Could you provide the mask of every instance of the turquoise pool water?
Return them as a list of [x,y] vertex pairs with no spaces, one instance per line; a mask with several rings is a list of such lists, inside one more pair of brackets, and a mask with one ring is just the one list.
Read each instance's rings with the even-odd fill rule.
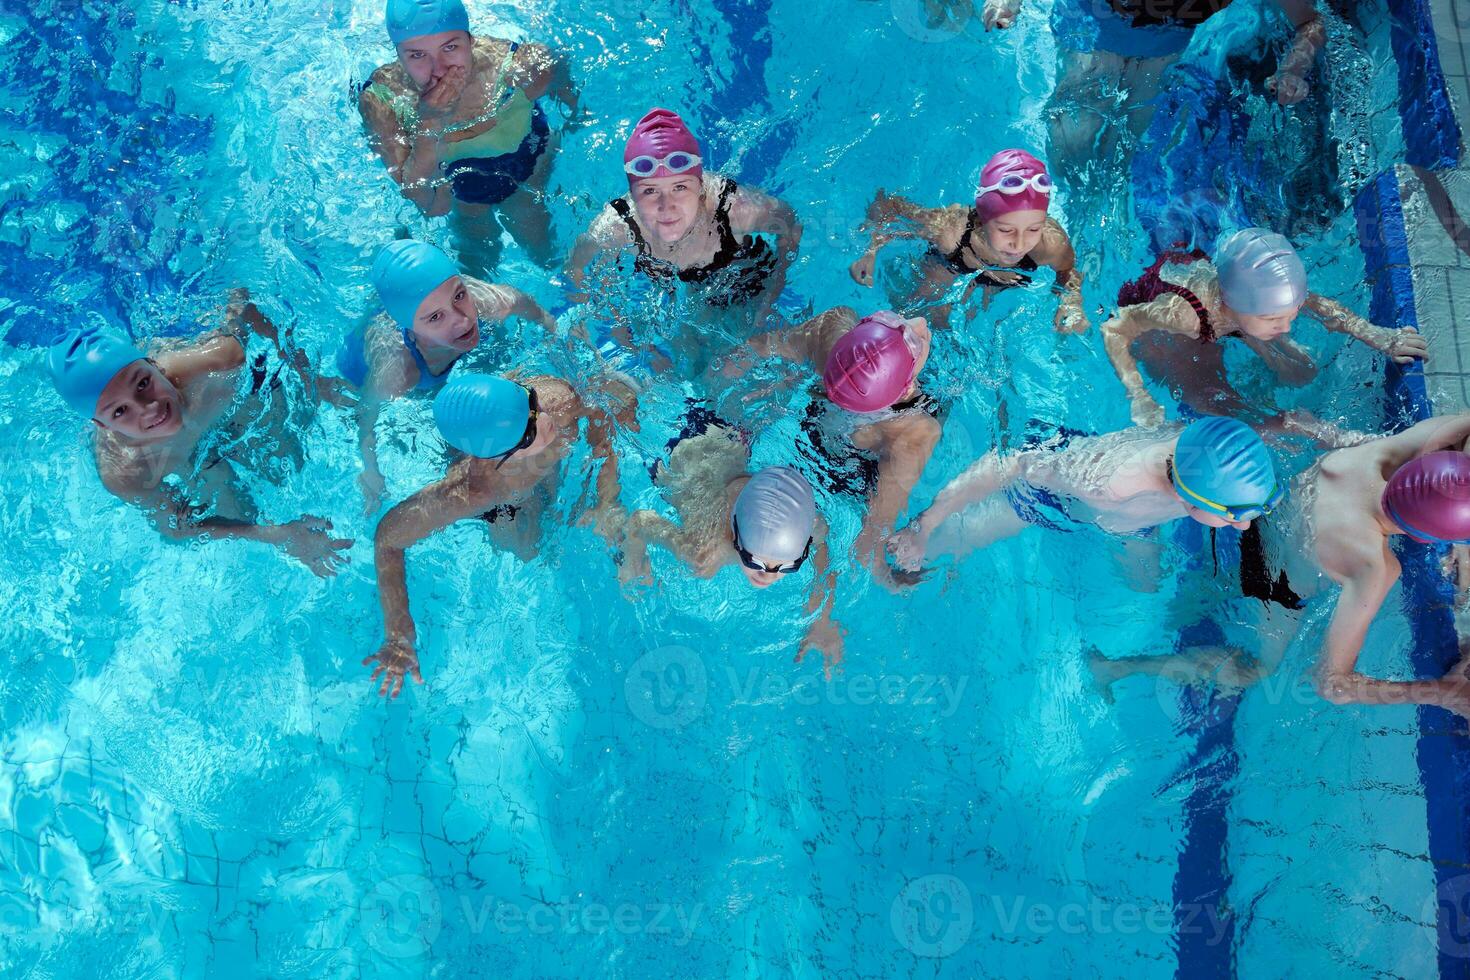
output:
[[[837,615],[850,629],[845,672],[832,682],[791,658],[802,624],[800,587],[752,593],[735,571],[698,582],[655,555],[660,587],[626,601],[605,548],[585,527],[552,533],[533,563],[492,551],[479,526],[455,525],[410,553],[410,582],[427,684],[383,705],[358,664],[382,637],[350,417],[292,401],[304,462],[276,462],[254,489],[267,516],[322,512],[357,538],[349,570],[325,583],[262,547],[168,545],[99,486],[80,427],[50,391],[38,347],[71,318],[98,317],[170,334],[243,283],[318,363],[370,307],[369,258],[396,231],[447,241],[396,196],[357,128],[350,87],[388,56],[377,2],[198,2],[118,8],[59,0],[1,20],[0,166],[4,432],[5,668],[0,677],[0,969],[33,976],[1124,976],[1175,976],[1182,934],[1223,945],[1240,975],[1426,975],[1438,944],[1411,709],[1344,710],[1320,703],[1304,680],[1323,622],[1315,615],[1276,679],[1245,694],[1233,722],[1238,767],[1217,800],[1227,829],[1224,896],[1192,898],[1179,864],[1192,827],[1191,791],[1211,778],[1200,699],[1165,680],[1129,679],[1106,704],[1085,667],[1090,644],[1113,656],[1166,650],[1190,619],[1190,595],[1225,593],[1231,582],[1172,548],[1158,591],[1138,593],[1103,540],[1033,533],[968,559],[907,596],[889,596],[856,570],[843,573]],[[566,139],[551,182],[558,233],[566,243],[620,186],[617,157],[631,121],[657,102],[697,120],[716,169],[783,195],[808,228],[785,306],[885,305],[846,276],[864,206],[877,185],[935,203],[967,199],[981,160],[1004,145],[1044,146],[1054,59],[1041,3],[1007,36],[930,25],[916,2],[854,3],[832,13],[789,2],[653,3],[474,5],[476,26],[556,45],[571,55],[590,120]],[[944,438],[914,498],[919,504],[986,448],[1019,443],[1031,418],[1105,431],[1128,421],[1097,336],[1057,337],[1048,296],[1011,291],[936,345],[936,387],[954,401]],[[1284,192],[1318,207],[1293,226],[1317,290],[1366,311],[1367,296],[1342,167],[1324,177],[1326,101],[1283,114],[1245,96],[1233,94],[1255,117],[1241,142],[1249,207]],[[1094,313],[1152,252],[1123,166],[1059,195],[1059,212],[1085,259],[1087,309]],[[1375,358],[1304,322],[1298,329],[1326,366],[1314,388],[1271,396],[1363,429],[1377,426]],[[389,409],[381,459],[395,500],[442,472],[444,455],[422,402]],[[656,504],[641,467],[667,440],[686,391],[671,382],[646,396],[642,432],[620,434],[628,503]],[[1403,671],[1409,635],[1393,600],[1370,634],[1365,671]],[[801,393],[788,407],[762,411],[756,464],[788,461]],[[1375,169],[1396,159],[1394,136],[1373,129],[1394,93],[1372,85],[1359,104]],[[558,289],[512,249],[500,277],[553,302]],[[861,518],[850,500],[819,499],[844,550]],[[1195,203],[1229,212],[1229,181]],[[1253,392],[1265,383],[1244,359],[1232,365]],[[1192,145],[1185,142],[1156,173],[1186,166]],[[568,513],[583,487],[571,480],[556,508]]]

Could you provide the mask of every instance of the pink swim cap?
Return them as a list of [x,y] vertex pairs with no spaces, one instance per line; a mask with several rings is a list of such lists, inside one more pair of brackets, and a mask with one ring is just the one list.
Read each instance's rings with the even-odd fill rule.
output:
[[[664,108],[654,108],[637,122],[626,146],[624,156],[625,166],[638,157],[648,156],[661,160],[676,152],[683,152],[699,157],[699,143],[678,114]],[[651,173],[640,176],[629,175],[630,186],[643,178],[675,176],[674,172],[662,165]],[[702,177],[702,164],[680,172]]]
[[896,313],[882,311],[864,318],[838,341],[828,356],[823,377],[826,393],[831,400],[846,410],[863,413],[877,411],[891,406],[902,397],[914,379],[916,359],[903,336],[904,322]]
[[1470,456],[1454,451],[1437,451],[1414,459],[1400,467],[1387,482],[1382,498],[1382,506],[1386,515],[1415,540],[1423,543],[1470,542]]
[[[982,223],[1011,212],[1027,210],[1048,211],[1051,196],[1049,190],[1044,191],[1029,186],[1012,195],[996,190],[977,194],[975,205]],[[981,171],[980,188],[993,187],[1001,182],[1002,178],[1013,175],[1025,178],[1045,175],[1050,179],[1046,166],[1037,158],[1021,149],[1008,149],[995,154]]]

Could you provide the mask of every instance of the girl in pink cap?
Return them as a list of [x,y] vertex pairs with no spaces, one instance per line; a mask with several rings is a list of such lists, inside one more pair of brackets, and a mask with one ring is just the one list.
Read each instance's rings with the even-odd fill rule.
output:
[[[799,247],[801,228],[793,210],[780,200],[725,177],[705,174],[698,142],[677,113],[656,107],[638,121],[624,151],[624,168],[630,192],[610,202],[579,239],[568,262],[567,276],[581,290],[587,264],[599,255],[634,249],[636,270],[655,282],[689,284],[711,307],[727,307],[759,300],[767,310],[784,285],[786,272]],[[761,232],[778,240],[775,248],[755,236]]]
[[859,285],[873,286],[876,256],[882,246],[893,240],[918,239],[929,244],[919,263],[920,284],[913,300],[933,305],[928,313],[938,326],[947,326],[950,304],[938,302],[961,275],[973,277],[960,302],[966,302],[977,286],[985,286],[985,305],[996,290],[1032,283],[1031,273],[1046,265],[1054,270],[1061,302],[1053,323],[1060,333],[1083,333],[1090,326],[1082,307],[1081,276],[1075,267],[1075,253],[1065,230],[1048,214],[1053,188],[1046,166],[1026,151],[1011,148],[996,154],[984,167],[973,209],[957,205],[927,209],[901,197],[887,195],[880,189],[868,210],[864,227],[872,233],[868,251],[850,266],[850,274]]
[[800,424],[804,439],[798,449],[812,459],[812,472],[830,493],[856,496],[868,502],[863,526],[853,546],[854,555],[869,566],[876,580],[890,589],[904,583],[884,558],[884,543],[908,507],[909,498],[941,436],[940,405],[921,387],[919,377],[929,358],[931,335],[926,319],[882,310],[861,318],[851,307],[835,307],[794,328],[763,333],[751,339],[750,348],[757,356],[776,356],[821,371],[822,382]]

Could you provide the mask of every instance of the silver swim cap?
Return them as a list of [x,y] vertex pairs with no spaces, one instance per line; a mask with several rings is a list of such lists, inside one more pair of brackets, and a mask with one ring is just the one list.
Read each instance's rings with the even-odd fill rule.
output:
[[1294,247],[1284,236],[1261,228],[1249,228],[1230,235],[1217,246],[1215,261],[1221,291],[1225,304],[1239,313],[1255,316],[1279,314],[1297,308],[1308,296],[1306,270]]
[[732,531],[738,525],[738,539],[742,547],[752,554],[777,562],[793,562],[802,556],[812,535],[816,513],[814,496],[811,486],[798,471],[790,467],[780,466],[765,468],[753,476],[739,494],[732,511]]

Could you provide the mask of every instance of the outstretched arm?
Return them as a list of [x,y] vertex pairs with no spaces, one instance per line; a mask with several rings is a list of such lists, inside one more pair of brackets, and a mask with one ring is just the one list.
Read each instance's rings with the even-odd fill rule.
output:
[[586,267],[598,256],[630,245],[632,238],[625,222],[611,207],[605,207],[584,233],[579,236],[569,256],[564,274],[575,290],[580,291],[585,288]]
[[1308,94],[1310,87],[1306,80],[1312,70],[1316,57],[1326,42],[1325,26],[1310,0],[1276,0],[1296,28],[1295,36],[1291,48],[1281,61],[1276,74],[1265,83],[1267,91],[1275,94],[1279,105],[1289,105],[1301,101]]
[[[789,269],[798,254],[803,230],[794,210],[780,199],[755,189],[742,186],[737,192],[730,211],[732,231],[738,236],[757,233],[764,233],[775,237],[777,242],[777,263],[766,285],[765,302],[767,309],[776,299],[784,287]],[[764,320],[764,313],[754,318],[757,324]]]
[[1039,248],[1032,253],[1036,262],[1054,269],[1061,301],[1054,319],[1054,328],[1061,333],[1084,333],[1090,325],[1083,308],[1082,288],[1083,278],[1076,266],[1075,252],[1067,234],[1054,219],[1048,219]]
[[[854,543],[854,555],[878,573],[886,571],[888,567],[881,545],[908,506],[912,491],[921,477],[941,434],[941,426],[935,419],[925,416],[895,420],[882,424],[883,431],[878,436],[880,451],[877,482],[861,530]],[[864,430],[854,435],[854,444],[865,449]]]
[[377,661],[372,680],[382,679],[379,693],[396,697],[402,688],[405,674],[410,672],[421,683],[415,647],[416,628],[411,615],[406,585],[405,553],[407,549],[445,526],[485,510],[494,503],[490,489],[477,473],[482,460],[464,459],[455,464],[444,478],[422,489],[390,510],[379,523],[375,536],[375,564],[386,639],[379,651],[363,661],[364,665]]
[[834,620],[836,573],[831,565],[828,538],[829,529],[824,519],[818,514],[813,529],[813,547],[811,559],[814,574],[804,611],[807,616],[818,614],[802,638],[795,660],[800,663],[809,651],[814,649],[822,651],[825,675],[829,680],[844,658],[846,629]]
[[1411,328],[1393,329],[1380,327],[1355,314],[1337,302],[1315,294],[1309,294],[1302,308],[1331,331],[1347,334],[1392,358],[1396,363],[1407,364],[1416,359],[1427,359],[1428,353],[1427,342],[1421,333]]
[[902,197],[888,195],[880,188],[868,208],[866,219],[861,229],[870,231],[870,244],[865,253],[850,266],[850,275],[859,285],[872,286],[875,263],[879,250],[891,240],[920,239],[934,244],[939,236],[944,209],[923,208]]

